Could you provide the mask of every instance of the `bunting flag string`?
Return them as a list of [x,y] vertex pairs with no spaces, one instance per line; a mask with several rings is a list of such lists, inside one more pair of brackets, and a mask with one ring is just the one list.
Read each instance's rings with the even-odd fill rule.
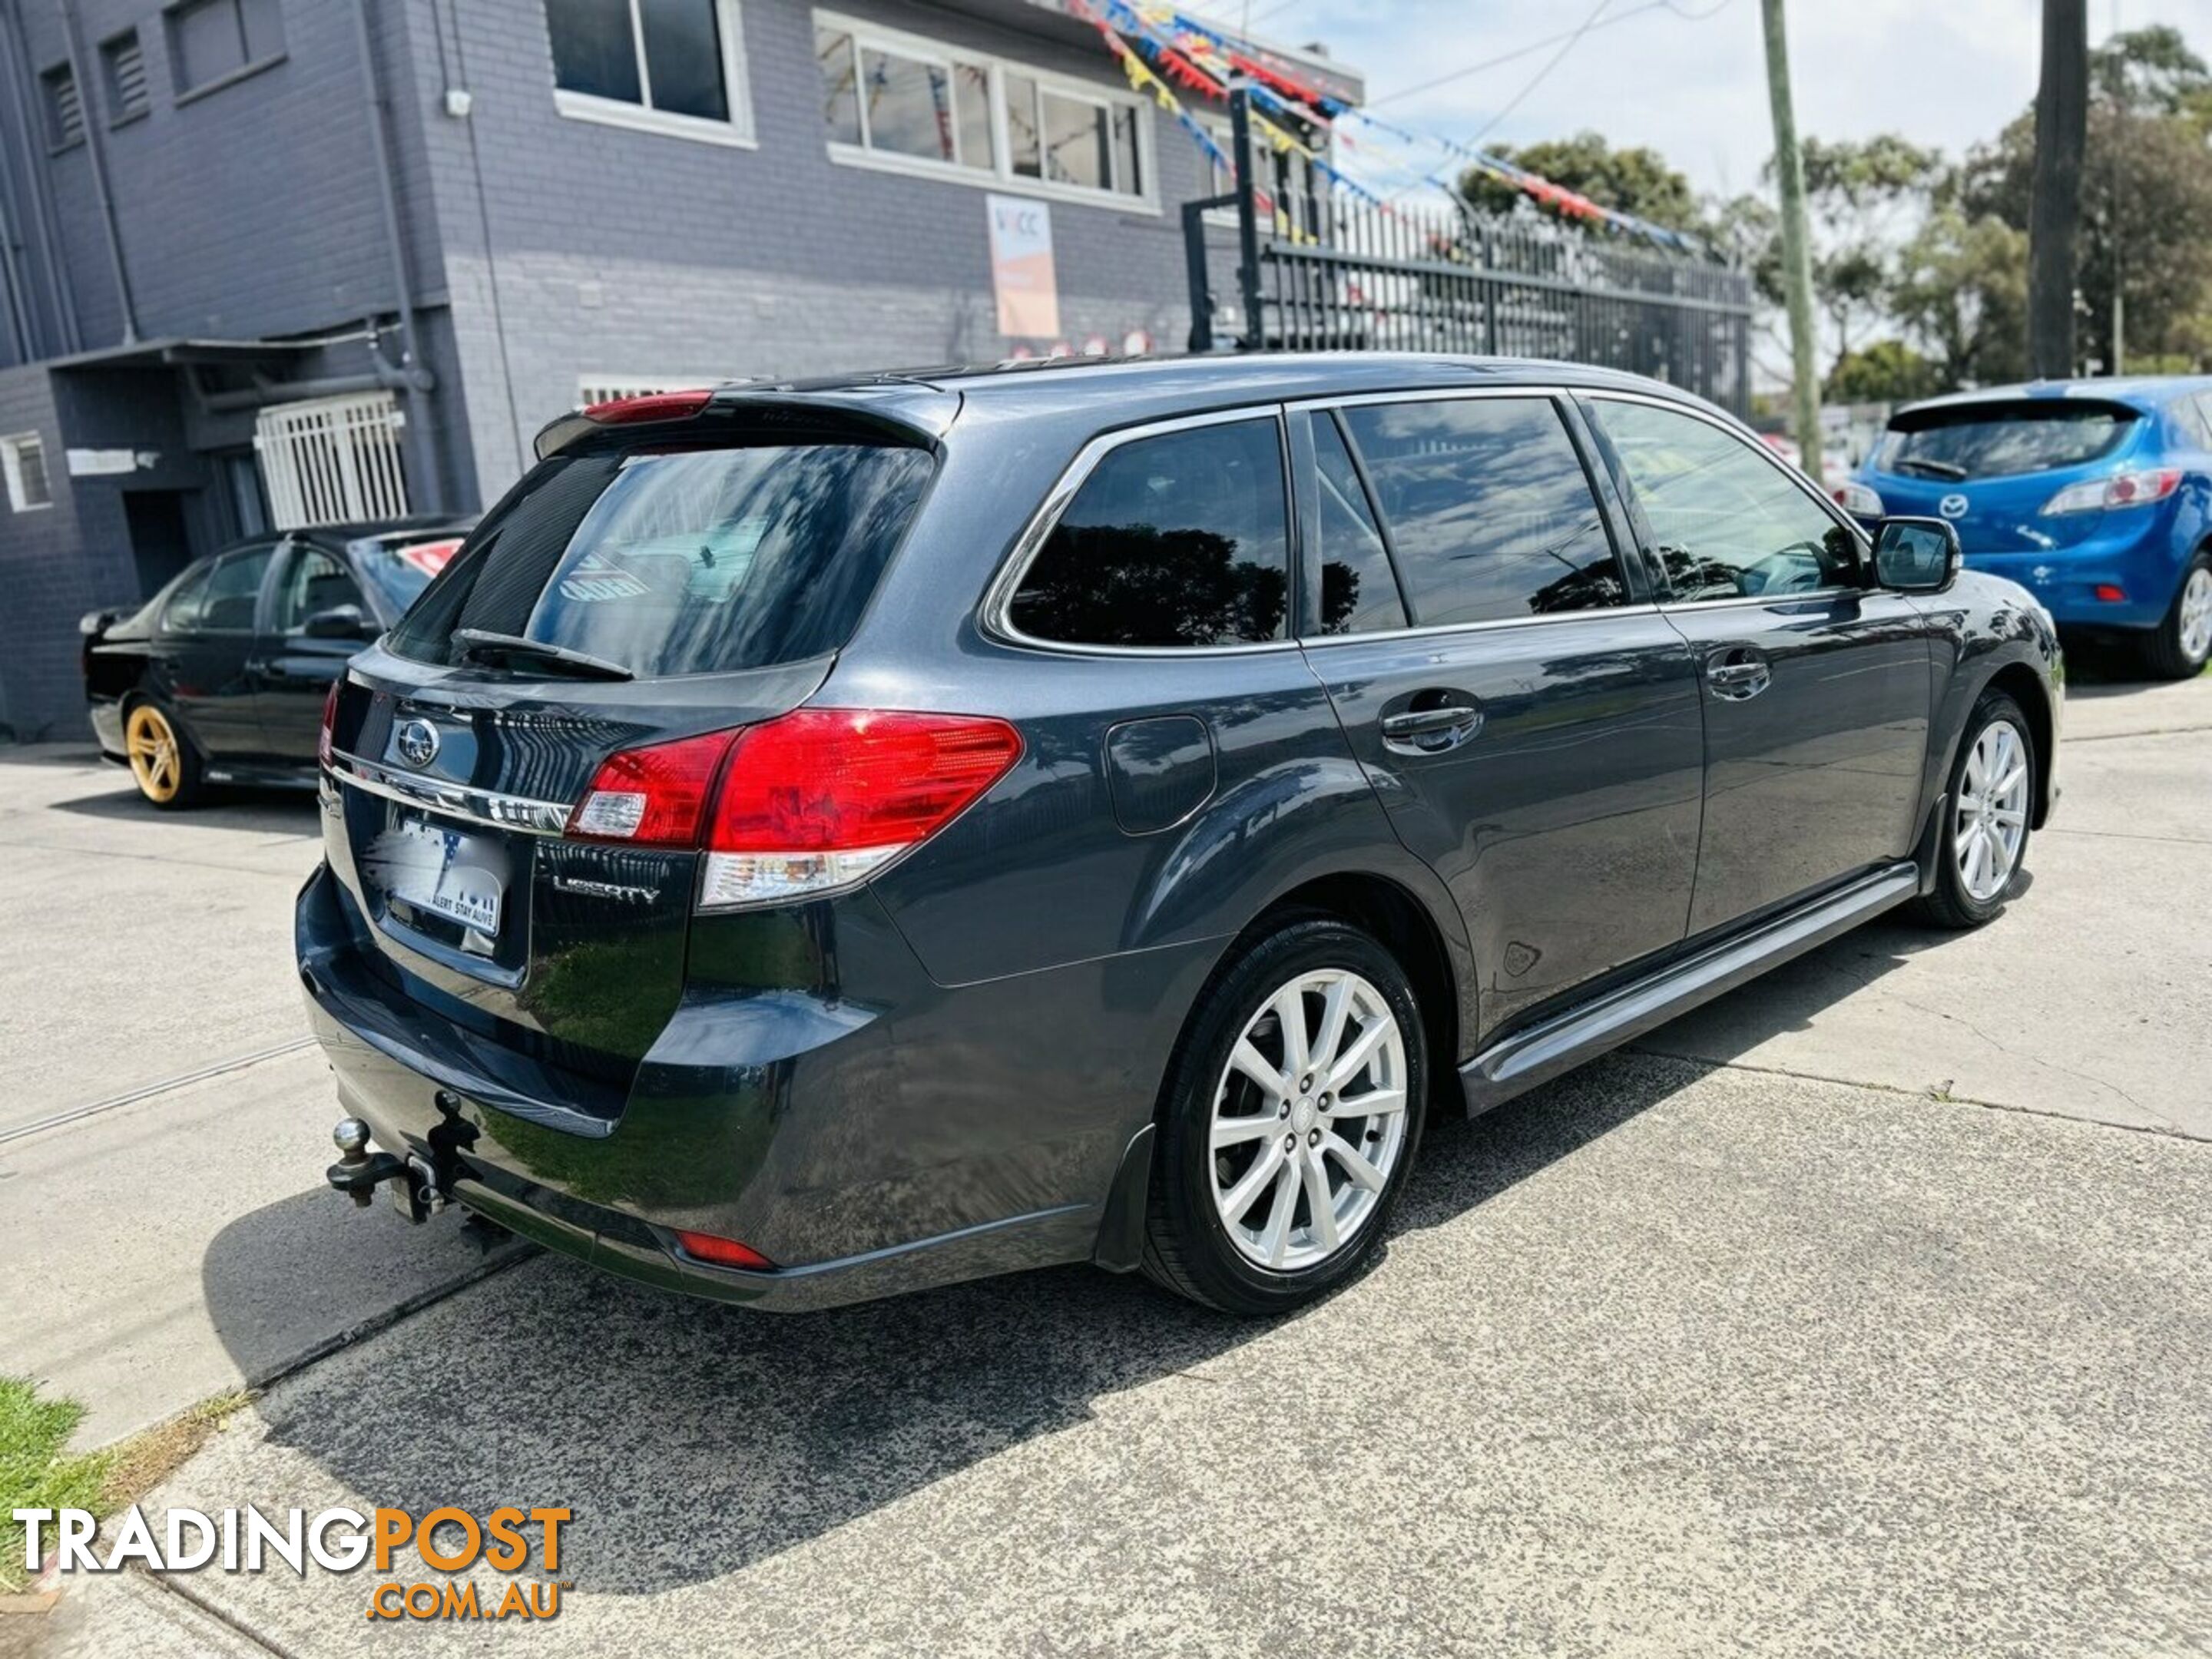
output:
[[[1174,92],[1115,28],[1085,0],[1069,0],[1072,7],[1096,28],[1120,64],[1133,91],[1152,96],[1159,107],[1170,115],[1217,167],[1233,178],[1236,165],[1211,134],[1184,108]],[[1252,192],[1255,210],[1267,215],[1278,231],[1300,240],[1309,240],[1289,223],[1271,196],[1255,184]]]
[[[1139,9],[1148,16],[1164,20],[1188,53],[1225,83],[1226,72],[1243,72],[1253,82],[1256,100],[1317,125],[1327,126],[1349,118],[1411,144],[1439,148],[1491,178],[1569,217],[1633,234],[1679,250],[1698,251],[1701,245],[1692,237],[1622,210],[1607,208],[1537,173],[1471,146],[1435,135],[1413,133],[1376,118],[1359,107],[1331,99],[1310,85],[1265,63],[1218,29],[1156,0],[1149,0]],[[1459,190],[1428,167],[1410,168],[1421,179],[1457,198]],[[1328,170],[1334,179],[1349,184],[1339,172]],[[1303,107],[1285,110],[1285,99]],[[1339,133],[1340,138],[1352,148],[1349,135]],[[1368,191],[1367,198],[1388,205]]]
[[[1105,0],[1109,19],[1126,21],[1138,43],[1157,53],[1161,71],[1223,103],[1230,95],[1225,76],[1235,69],[1204,61],[1211,53],[1202,44],[1200,51],[1187,55],[1158,36],[1153,19],[1156,15],[1175,15],[1163,8],[1133,6],[1126,0]],[[1398,216],[1390,204],[1364,185],[1346,175],[1316,149],[1255,108],[1249,112],[1254,129],[1277,155],[1296,154],[1319,174],[1357,198],[1395,217]],[[1269,104],[1292,119],[1314,119],[1308,110],[1291,110],[1262,87],[1254,86],[1255,101]]]
[[[1243,75],[1251,92],[1253,131],[1278,155],[1296,154],[1330,184],[1381,211],[1398,217],[1391,201],[1345,172],[1283,123],[1329,132],[1349,150],[1360,148],[1343,125],[1348,119],[1409,146],[1440,149],[1479,173],[1566,218],[1638,236],[1680,251],[1703,252],[1697,238],[1607,206],[1494,155],[1446,137],[1406,130],[1336,98],[1264,61],[1245,43],[1161,0],[1103,0],[1103,15],[1086,0],[1070,0],[1071,7],[1098,29],[1137,91],[1150,91],[1216,165],[1233,173],[1233,166],[1216,139],[1183,108],[1169,83],[1225,103],[1231,76]],[[1411,161],[1404,170],[1455,199],[1464,199],[1457,183],[1427,166]],[[1255,198],[1279,228],[1285,217],[1270,198],[1255,189]]]

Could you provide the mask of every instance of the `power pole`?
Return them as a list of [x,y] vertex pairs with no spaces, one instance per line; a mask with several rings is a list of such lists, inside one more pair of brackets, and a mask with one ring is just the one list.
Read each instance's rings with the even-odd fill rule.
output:
[[2040,82],[2036,103],[2036,130],[2029,228],[2028,370],[2035,379],[2065,378],[2075,371],[2074,288],[2087,103],[2087,0],[2043,0]]
[[1814,319],[1810,250],[1806,214],[1803,167],[1796,131],[1782,0],[1762,0],[1768,79],[1774,131],[1776,171],[1779,185],[1784,274],[1790,335],[1796,434],[1806,473],[1817,483],[1822,477],[1820,400]]

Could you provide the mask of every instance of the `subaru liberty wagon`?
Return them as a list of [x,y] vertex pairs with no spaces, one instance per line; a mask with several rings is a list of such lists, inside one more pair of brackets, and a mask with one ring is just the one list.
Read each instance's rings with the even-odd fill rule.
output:
[[297,902],[297,965],[344,1111],[331,1184],[419,1220],[452,1203],[618,1274],[761,1309],[806,1309],[1040,1264],[1092,1261],[1240,1314],[1284,1310],[1342,1283],[1376,1254],[1433,1111],[1480,1112],[1898,904],[1956,928],[1996,915],[2055,798],[2060,656],[2049,614],[2020,586],[1969,569],[1941,519],[1856,523],[1725,414],[1649,380],[1561,364],[1340,354],[924,372],[656,396],[564,416],[539,435],[538,460],[388,635],[353,660],[327,705],[320,794],[328,855]]

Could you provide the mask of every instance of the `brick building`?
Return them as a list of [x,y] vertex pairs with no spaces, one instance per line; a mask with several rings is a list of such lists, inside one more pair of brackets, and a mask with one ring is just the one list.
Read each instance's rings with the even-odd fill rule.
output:
[[[88,608],[135,602],[198,554],[264,528],[409,510],[477,510],[519,475],[534,429],[561,410],[605,394],[741,375],[799,374],[1146,340],[1178,348],[1189,325],[1179,204],[1217,191],[1206,159],[1169,117],[1133,94],[1073,0],[136,0],[0,1],[0,738],[74,737],[82,731],[75,622]],[[1361,96],[1358,78],[1318,58],[1286,52],[1284,64],[1348,101]],[[1040,229],[1048,234],[1052,272],[1040,290],[1017,289]],[[1004,210],[995,269],[992,204]]]

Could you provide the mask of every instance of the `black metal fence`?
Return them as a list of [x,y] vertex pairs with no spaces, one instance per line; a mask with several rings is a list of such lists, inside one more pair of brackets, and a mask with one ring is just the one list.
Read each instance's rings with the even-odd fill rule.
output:
[[[1206,252],[1207,221],[1234,217],[1237,228],[1238,349],[1411,349],[1563,359],[1647,374],[1700,394],[1740,414],[1747,411],[1753,292],[1749,276],[1723,265],[1603,240],[1571,227],[1398,203],[1385,207],[1357,199],[1283,156],[1255,153],[1237,101],[1231,99],[1239,181],[1231,194],[1184,210],[1192,290],[1194,350],[1212,349],[1215,307]],[[1258,206],[1246,180],[1257,173],[1267,204]]]

